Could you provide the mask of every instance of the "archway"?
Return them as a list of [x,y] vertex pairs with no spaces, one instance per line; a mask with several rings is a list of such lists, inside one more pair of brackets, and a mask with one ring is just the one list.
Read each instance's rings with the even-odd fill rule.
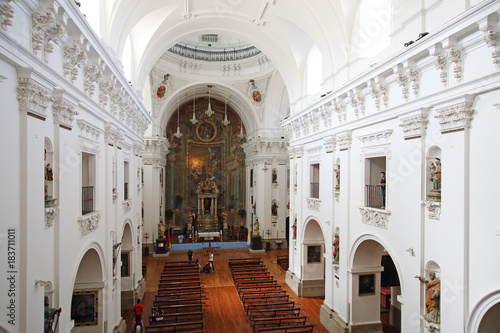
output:
[[349,269],[351,277],[351,326],[360,329],[365,329],[371,332],[399,332],[401,319],[401,305],[397,300],[397,295],[401,295],[401,289],[399,276],[397,266],[393,260],[393,258],[379,240],[372,236],[364,236],[357,241],[354,246],[351,266]]
[[467,327],[467,333],[485,333],[492,332],[498,329],[498,319],[500,315],[500,289],[484,297],[478,303],[474,308],[469,319]]
[[71,311],[70,315],[72,320],[74,320],[74,327],[71,332],[104,332],[103,306],[104,306],[103,296],[104,283],[102,257],[98,248],[90,247],[81,260],[76,274],[71,305]]
[[306,222],[303,234],[302,269],[302,280],[299,289],[299,296],[304,297],[324,297],[325,293],[325,259],[324,255],[325,251],[325,244],[323,231],[320,224],[313,217],[310,220]]
[[135,254],[133,240],[134,239],[131,226],[131,222],[128,218],[123,225],[123,235],[121,239],[121,251],[119,251],[120,265],[118,272],[121,278],[121,305],[122,311],[126,309],[133,309],[135,297],[134,292],[135,287],[134,283],[136,274]]

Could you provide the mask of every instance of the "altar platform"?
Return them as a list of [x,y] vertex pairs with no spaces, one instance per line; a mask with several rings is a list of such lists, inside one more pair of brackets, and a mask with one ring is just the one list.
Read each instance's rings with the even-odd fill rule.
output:
[[197,250],[202,250],[205,248],[213,247],[214,248],[225,249],[248,248],[247,241],[242,241],[240,242],[207,242],[197,243],[175,244],[171,244],[171,251],[187,251],[188,249]]

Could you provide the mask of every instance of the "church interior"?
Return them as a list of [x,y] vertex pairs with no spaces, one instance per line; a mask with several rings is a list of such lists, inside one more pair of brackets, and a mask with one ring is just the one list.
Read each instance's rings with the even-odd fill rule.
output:
[[0,98],[3,103],[0,131],[3,183],[1,194],[0,265],[5,272],[2,285],[0,333],[41,332],[133,332],[137,299],[142,299],[144,332],[264,332],[497,333],[500,310],[500,270],[496,253],[500,252],[500,227],[496,213],[500,145],[495,128],[500,122],[500,2],[496,0],[219,0],[151,0],[0,0]]

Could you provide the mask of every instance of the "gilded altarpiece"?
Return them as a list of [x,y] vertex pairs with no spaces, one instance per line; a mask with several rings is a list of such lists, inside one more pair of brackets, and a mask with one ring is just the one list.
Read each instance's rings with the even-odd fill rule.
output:
[[210,117],[206,116],[204,112],[208,105],[208,100],[199,97],[196,101],[196,124],[191,121],[193,112],[192,101],[181,106],[179,113],[179,124],[180,130],[183,135],[179,138],[173,135],[177,129],[177,116],[172,117],[167,127],[167,135],[172,147],[167,158],[168,162],[167,171],[167,183],[165,187],[166,205],[166,210],[173,212],[170,226],[177,227],[185,227],[189,233],[190,228],[200,231],[218,230],[240,224],[238,213],[239,209],[244,209],[245,155],[241,146],[245,139],[241,135],[241,121],[239,116],[228,106],[227,117],[230,122],[227,126],[223,126],[224,112],[224,104],[212,98],[211,103],[215,114]]

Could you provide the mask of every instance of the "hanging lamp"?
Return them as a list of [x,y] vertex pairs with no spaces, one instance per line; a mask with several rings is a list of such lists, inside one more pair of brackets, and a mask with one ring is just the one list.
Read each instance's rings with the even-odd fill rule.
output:
[[178,123],[177,126],[177,132],[173,135],[177,138],[183,137],[181,136],[184,134],[180,133],[179,113],[179,93],[177,96],[178,103],[177,112]]
[[196,119],[195,108],[195,98],[196,100],[195,90],[193,93],[193,115],[191,120],[190,118],[190,121],[193,125],[197,123],[199,121]]
[[[246,137],[245,136],[243,132],[242,119],[241,115],[240,117],[240,133],[236,136],[241,140],[242,140]],[[240,101],[240,110],[241,114],[243,114],[242,105],[242,98]]]
[[223,122],[222,120],[222,124],[225,126],[227,126],[231,123],[230,122],[227,118],[227,97],[228,97],[226,93],[225,98],[225,116]]
[[212,86],[212,85],[208,85],[209,91],[209,98],[208,107],[206,111],[205,110],[205,114],[209,117],[211,117],[214,113],[214,112],[211,107],[210,89]]

